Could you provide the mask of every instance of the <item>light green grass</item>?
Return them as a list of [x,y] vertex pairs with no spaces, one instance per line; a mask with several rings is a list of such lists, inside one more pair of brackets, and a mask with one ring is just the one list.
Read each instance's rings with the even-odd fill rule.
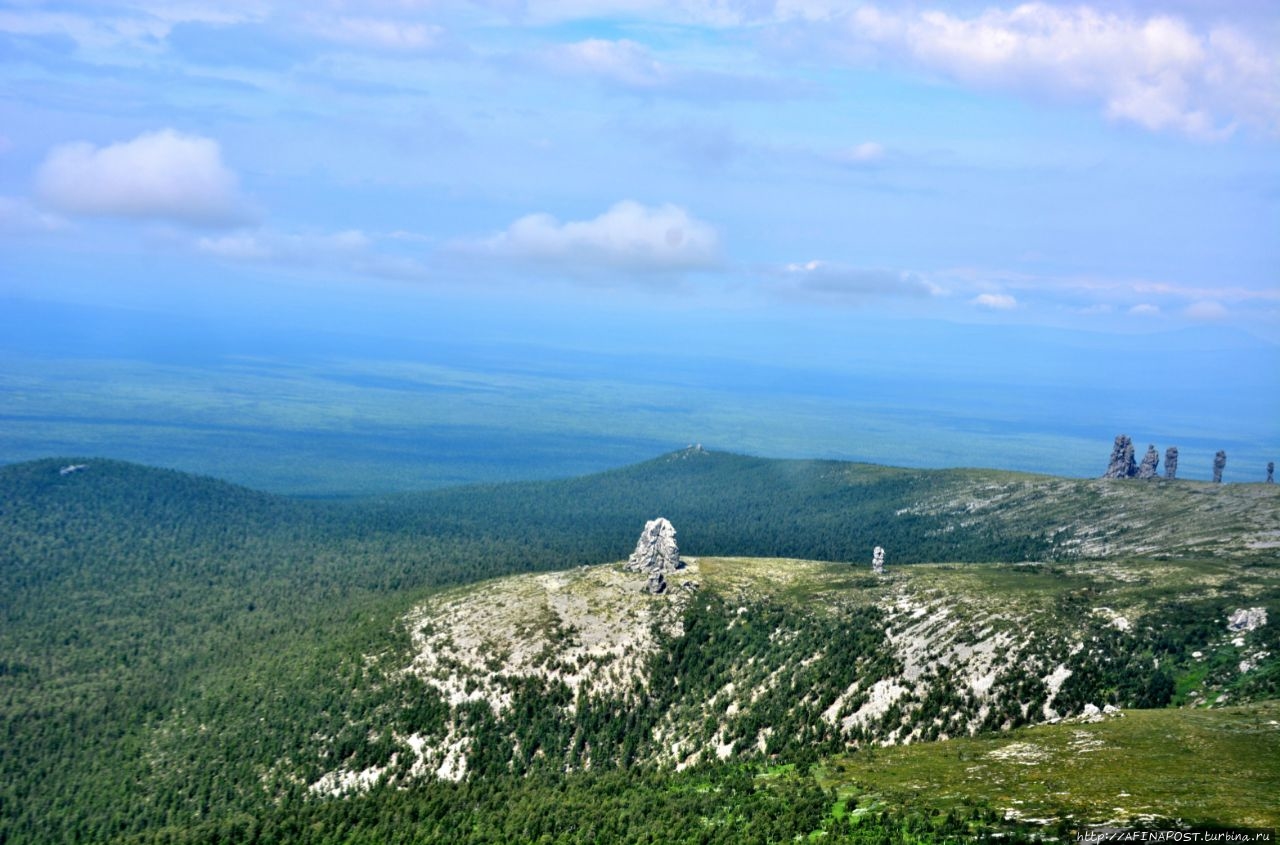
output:
[[983,805],[1023,819],[1070,820],[1077,823],[1130,822],[1146,817],[1180,819],[1189,824],[1264,827],[1280,826],[1280,701],[1271,701],[1210,711],[1181,709],[1133,711],[1095,723],[1068,723],[1027,728],[1002,734],[864,751],[829,760],[821,770],[823,784],[836,788],[848,807],[878,802],[928,811]]

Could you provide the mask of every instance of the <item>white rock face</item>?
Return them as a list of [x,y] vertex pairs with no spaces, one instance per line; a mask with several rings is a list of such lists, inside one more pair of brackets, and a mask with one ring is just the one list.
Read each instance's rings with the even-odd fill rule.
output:
[[646,523],[634,551],[625,565],[627,571],[643,572],[649,575],[646,588],[650,593],[662,593],[666,588],[664,573],[683,568],[675,538],[676,532],[673,526],[667,519],[659,517]]
[[873,550],[872,570],[875,574],[880,575],[884,574],[885,551],[882,547],[876,546]]
[[1267,620],[1266,608],[1260,607],[1245,609],[1238,609],[1228,617],[1227,627],[1230,632],[1247,632],[1252,631],[1266,624]]

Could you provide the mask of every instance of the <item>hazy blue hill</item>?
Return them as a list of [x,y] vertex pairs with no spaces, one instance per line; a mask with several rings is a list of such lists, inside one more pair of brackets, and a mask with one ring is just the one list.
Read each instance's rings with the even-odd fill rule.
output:
[[[597,552],[599,561],[626,557],[638,525],[660,514],[676,524],[682,546],[698,553],[801,557],[838,561],[868,561],[874,545],[892,546],[898,563],[932,560],[1020,560],[1053,553],[1039,528],[1006,533],[979,524],[937,534],[937,518],[901,512],[951,480],[972,478],[966,471],[922,471],[831,461],[769,459],[689,449],[625,468],[576,479],[450,489],[381,500],[372,521],[394,531],[421,530],[468,536],[518,533],[569,559],[577,559],[586,548]],[[362,504],[354,512],[367,520],[370,511]]]
[[639,464],[576,479],[456,488],[353,503],[349,512],[359,530],[432,533],[471,538],[519,535],[572,563],[618,559],[628,553],[638,524],[660,514],[674,522],[682,546],[695,554],[777,556],[866,563],[875,545],[885,546],[895,563],[1069,559],[1117,554],[1265,554],[1277,538],[1277,488],[1260,485],[1215,485],[1192,481],[1119,482],[978,469],[919,470],[838,461],[769,459],[689,448]]

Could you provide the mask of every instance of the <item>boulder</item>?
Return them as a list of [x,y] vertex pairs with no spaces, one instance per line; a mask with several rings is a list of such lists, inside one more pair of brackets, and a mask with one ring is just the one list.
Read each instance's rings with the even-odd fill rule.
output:
[[1253,608],[1239,608],[1228,617],[1227,628],[1229,632],[1250,632],[1267,624],[1267,612],[1265,607],[1255,607]]

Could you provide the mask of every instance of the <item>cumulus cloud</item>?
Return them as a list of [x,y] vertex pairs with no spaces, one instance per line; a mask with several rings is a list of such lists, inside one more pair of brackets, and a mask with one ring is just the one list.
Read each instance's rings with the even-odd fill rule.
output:
[[939,11],[897,12],[864,5],[847,18],[848,51],[863,58],[869,48],[969,84],[1099,100],[1107,116],[1153,130],[1172,130],[1210,139],[1230,134],[1239,120],[1258,124],[1270,132],[1280,132],[1280,59],[1244,33],[1226,26],[1199,31],[1180,18],[1158,15],[1144,18],[1100,11],[1088,6],[1063,8],[1033,1],[1008,9],[991,8],[970,17]]
[[836,300],[853,301],[885,297],[909,297],[919,298],[939,295],[944,292],[915,273],[891,270],[856,268],[824,261],[812,260],[807,262],[789,264],[784,267],[784,274],[789,285],[788,290],[807,295]]
[[671,204],[649,207],[633,201],[621,201],[600,215],[589,220],[561,222],[549,214],[533,214],[518,219],[505,230],[481,243],[484,249],[511,258],[557,265],[571,271],[676,272],[711,268],[718,262],[720,239],[712,226],[693,217],[683,208]]
[[1017,300],[1012,296],[1007,294],[987,293],[982,293],[970,300],[971,304],[986,309],[1004,311],[1011,310],[1017,307]]
[[52,149],[36,174],[36,194],[43,205],[65,214],[76,215],[160,219],[200,226],[226,226],[244,222],[247,213],[239,192],[237,175],[222,162],[219,144],[211,139],[167,129],[141,135],[131,140],[98,148],[87,142],[70,143]]

